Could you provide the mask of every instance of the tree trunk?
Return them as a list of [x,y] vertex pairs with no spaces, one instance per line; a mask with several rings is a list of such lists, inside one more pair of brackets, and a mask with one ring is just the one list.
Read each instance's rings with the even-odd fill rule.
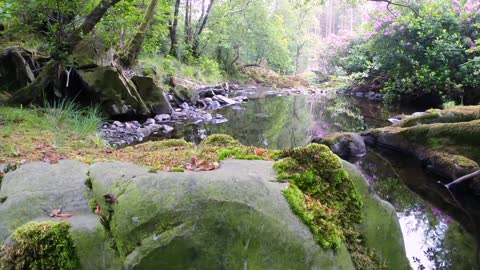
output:
[[108,10],[108,9],[112,7],[121,0],[102,0],[94,9],[90,14],[88,14],[81,26],[73,32],[70,36],[67,41],[69,52],[71,52],[75,47],[82,39],[82,35],[86,35],[92,31],[95,26],[102,18]]
[[176,0],[175,3],[173,18],[170,29],[170,33],[171,45],[169,54],[175,57],[177,57],[177,52],[178,42],[177,31],[178,21],[179,9],[181,0]]
[[[62,87],[59,79],[63,68],[61,62],[51,62],[45,66],[32,83],[16,91],[8,101],[8,102],[26,104],[33,101],[37,101],[47,96],[46,91],[54,91],[55,94],[60,93]],[[66,53],[71,53],[78,43],[82,40],[82,36],[90,33],[98,22],[99,22],[108,10],[121,0],[102,0],[94,9],[91,13],[87,15],[81,26],[70,34],[66,40],[68,46],[66,49]]]
[[143,22],[142,23],[137,30],[136,34],[130,42],[125,53],[122,58],[123,63],[127,66],[132,65],[135,61],[143,43],[147,31],[154,17],[156,11],[159,4],[159,0],[152,0],[146,11]]
[[195,34],[194,37],[192,49],[193,55],[196,58],[198,58],[200,54],[199,50],[200,36],[202,33],[205,27],[211,12],[214,2],[214,0],[210,0],[210,2],[204,14],[202,10],[202,16],[201,16],[197,25],[197,29]]
[[192,40],[191,25],[191,16],[192,0],[186,0],[185,15],[185,23],[184,30],[185,38],[185,43],[190,45]]

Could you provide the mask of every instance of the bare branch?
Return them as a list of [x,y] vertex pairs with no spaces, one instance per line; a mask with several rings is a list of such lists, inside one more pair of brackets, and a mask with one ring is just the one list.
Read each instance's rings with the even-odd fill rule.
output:
[[383,2],[389,4],[387,5],[392,5],[396,6],[403,7],[410,9],[413,13],[414,12],[417,17],[421,17],[417,10],[412,7],[412,6],[399,3],[393,2],[389,0],[369,0],[367,1],[376,2]]
[[449,188],[454,185],[459,184],[475,177],[480,176],[480,170],[479,170],[464,176],[446,185],[444,185],[448,188]]

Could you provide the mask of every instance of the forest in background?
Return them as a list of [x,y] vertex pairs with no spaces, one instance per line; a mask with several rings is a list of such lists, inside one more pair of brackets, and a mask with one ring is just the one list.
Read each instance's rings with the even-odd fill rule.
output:
[[437,105],[443,102],[474,104],[480,100],[479,51],[476,45],[479,38],[479,2],[471,0],[412,1],[408,0],[389,1],[281,0],[184,0],[166,1],[152,0],[104,0],[76,1],[54,0],[42,1],[4,0],[0,2],[1,40],[2,46],[23,45],[37,52],[61,61],[66,71],[76,65],[68,50],[71,34],[78,30],[95,8],[105,5],[105,10],[88,32],[80,31],[82,38],[93,43],[99,41],[120,53],[126,67],[138,62],[151,67],[161,76],[180,76],[206,82],[215,82],[236,79],[244,67],[253,66],[265,67],[283,75],[302,74],[315,72],[314,81],[336,80],[340,87],[366,92],[370,91],[386,93],[386,100],[410,102],[421,100]]

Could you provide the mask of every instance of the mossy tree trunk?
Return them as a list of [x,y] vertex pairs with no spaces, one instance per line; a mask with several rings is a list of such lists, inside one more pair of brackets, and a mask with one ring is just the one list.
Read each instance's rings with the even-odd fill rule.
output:
[[137,56],[141,49],[141,47],[145,38],[146,33],[153,19],[159,4],[159,0],[152,0],[149,5],[147,9],[142,23],[137,30],[136,34],[133,38],[129,43],[125,52],[122,58],[123,63],[127,66],[132,65],[136,60]]
[[[19,103],[24,104],[36,101],[41,101],[48,96],[46,92],[53,90],[56,97],[64,98],[62,91],[64,88],[61,79],[62,74],[64,74],[64,66],[62,60],[54,58],[52,61],[42,68],[42,70],[33,82],[15,92],[8,100],[9,103]],[[121,0],[101,0],[99,4],[86,16],[81,26],[67,36],[65,40],[66,47],[62,46],[63,53],[70,54],[83,38],[83,36],[88,35],[93,30],[95,26],[103,17],[107,11]]]

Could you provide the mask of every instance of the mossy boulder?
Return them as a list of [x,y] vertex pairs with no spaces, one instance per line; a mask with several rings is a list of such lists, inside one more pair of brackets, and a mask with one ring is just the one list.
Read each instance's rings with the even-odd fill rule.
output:
[[[295,214],[303,212],[294,210],[283,195],[295,186],[279,182],[271,161],[228,160],[221,163],[220,169],[208,172],[172,172],[152,173],[146,168],[127,163],[113,162],[88,165],[75,161],[61,161],[57,164],[38,162],[23,165],[5,175],[0,194],[8,199],[0,205],[0,241],[10,248],[15,241],[15,231],[32,221],[49,223],[49,228],[63,227],[60,241],[68,241],[68,245],[52,244],[52,250],[74,246],[75,255],[64,256],[65,261],[77,261],[76,269],[223,269],[355,269],[346,239],[340,235],[354,235],[349,232],[345,234],[344,228],[353,230],[357,225],[349,219],[361,222],[360,213],[363,204],[356,204],[362,194],[354,191],[355,180],[350,180],[339,159],[326,146],[314,145],[306,149],[312,154],[302,159],[302,150],[291,154],[290,160],[297,160],[295,165],[304,166],[300,161],[313,161],[316,165],[309,168],[319,176],[311,178],[324,181],[330,188],[313,185],[309,192],[325,190],[333,193],[315,200],[305,201],[304,191],[292,194],[305,209],[315,205],[323,209],[322,218],[333,214],[331,210],[346,214],[344,218],[336,216],[339,223],[330,223],[331,232],[342,231],[332,235],[341,237],[333,249],[321,249],[319,239],[304,222],[306,218]],[[67,229],[61,221],[49,217],[43,210],[51,210],[60,207],[73,216],[63,220],[69,224]],[[377,234],[383,235],[383,227],[392,225],[372,219],[370,228],[377,228]],[[226,141],[217,136],[208,147],[216,147]],[[98,206],[102,210],[99,217],[90,211]],[[308,188],[309,182],[297,182],[298,187]],[[338,201],[343,198],[344,204],[329,202],[328,198]],[[184,141],[176,140],[173,145],[185,145]],[[35,249],[34,243],[23,250]],[[344,187],[336,191],[330,187]],[[391,258],[386,250],[384,258]],[[6,254],[0,252],[0,258]]]
[[89,213],[87,191],[86,187],[84,183],[87,178],[88,169],[88,165],[82,163],[77,161],[61,161],[57,164],[50,164],[43,162],[35,162],[20,166],[19,168],[6,174],[3,179],[0,191],[0,197],[5,199],[0,205],[0,242],[3,241],[19,227],[30,221],[43,218],[49,218],[44,209],[48,211],[62,207],[63,210],[77,215]]
[[366,148],[365,143],[362,137],[356,133],[346,132],[336,133],[329,134],[321,138],[316,138],[312,140],[313,143],[317,143],[326,145],[336,154],[342,158],[347,159],[353,159],[361,157],[366,154]]
[[283,192],[291,206],[293,212],[297,214],[311,230],[316,240],[322,247],[335,249],[339,244],[347,243],[353,260],[357,269],[410,269],[409,261],[406,256],[401,229],[393,207],[370,192],[367,181],[355,167],[346,161],[342,161],[328,149],[326,145],[312,144],[304,148],[298,148],[284,151],[282,155],[284,158],[276,162],[274,166],[280,179],[290,181],[291,187]]
[[478,163],[480,160],[480,149],[476,146],[480,145],[480,120],[476,120],[467,122],[447,123],[420,124],[410,127],[388,127],[371,130],[362,134],[368,142],[375,144],[395,149],[405,153],[411,154],[423,161],[435,172],[447,178],[455,179],[464,175],[480,169]]
[[57,269],[74,270],[79,269],[79,261],[76,255],[74,243],[69,232],[71,225],[65,222],[56,223],[58,222],[46,221],[48,222],[34,222],[28,223],[20,227],[14,232],[10,241],[0,252],[5,253],[0,258],[0,268],[5,270],[22,269]]
[[369,250],[373,251],[380,262],[387,269],[404,270],[411,269],[410,264],[407,258],[401,228],[394,207],[389,203],[381,199],[375,194],[371,192],[367,181],[361,173],[353,164],[343,161],[343,166],[348,173],[356,189],[359,193],[364,203],[362,208],[363,218],[358,227],[365,245]]
[[425,112],[412,115],[405,118],[397,125],[403,127],[410,127],[421,124],[444,123],[467,122],[480,119],[480,106],[460,106],[443,110],[437,109],[432,109]]
[[[275,183],[275,174],[272,168],[272,162],[262,161],[244,161],[230,160],[222,163],[221,169],[210,172],[184,173],[150,173],[144,168],[122,163],[99,163],[92,165],[90,172],[93,190],[96,199],[104,209],[111,209],[112,216],[109,224],[111,234],[119,253],[124,259],[126,269],[220,269],[224,268],[233,269],[247,268],[258,269],[354,269],[353,265],[345,245],[340,245],[337,251],[323,250],[319,247],[306,226],[292,212],[281,191],[286,188],[285,184]],[[113,205],[106,204],[102,196],[106,193],[113,193],[117,198],[117,203]]]
[[175,96],[177,98],[182,102],[185,102],[189,104],[194,105],[198,102],[199,98],[199,94],[197,90],[196,89],[200,86],[195,83],[195,82],[185,79],[177,77],[171,77],[170,80],[170,84],[172,88],[172,92]]
[[73,60],[76,65],[78,69],[95,67],[100,66],[109,66],[114,61],[114,57],[117,53],[112,49],[108,49],[105,43],[98,38],[92,37],[83,40],[77,44],[73,50],[72,54]]
[[169,103],[163,91],[156,84],[152,78],[141,76],[134,76],[130,79],[124,76],[120,68],[112,66],[101,66],[92,68],[77,70],[83,88],[85,88],[90,99],[101,105],[105,112],[111,116],[128,114],[133,115],[168,114],[172,112],[172,108]]

